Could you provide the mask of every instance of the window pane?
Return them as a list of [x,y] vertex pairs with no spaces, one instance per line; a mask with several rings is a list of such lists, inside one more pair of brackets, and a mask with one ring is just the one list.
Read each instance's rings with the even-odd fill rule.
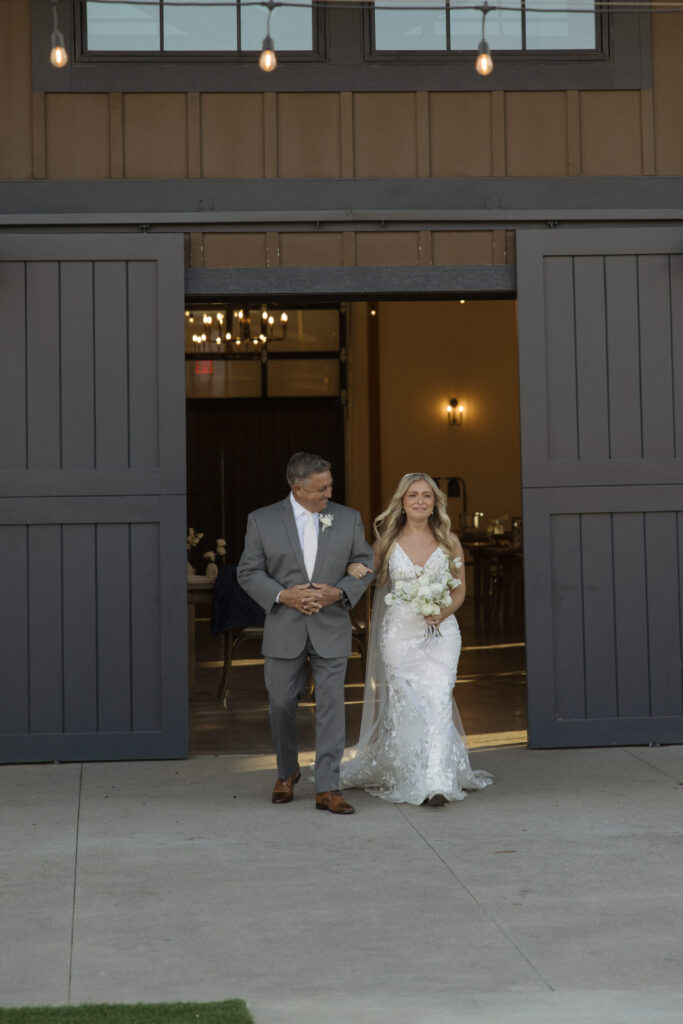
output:
[[87,2],[86,7],[86,27],[87,49],[91,51],[152,51],[160,49],[160,25],[159,6],[154,6],[97,2]]
[[288,310],[287,337],[280,341],[273,342],[270,347],[272,352],[309,351],[337,351],[339,347],[339,314],[337,310],[296,309],[298,310]]
[[290,360],[269,360],[267,368],[268,376],[268,395],[288,397],[293,396],[336,396],[339,392],[339,361],[335,359],[300,359]]
[[[572,13],[565,11],[552,12],[545,10],[535,12],[533,0],[526,6],[526,37],[527,49],[546,49],[550,50],[575,49],[595,49],[597,44],[596,35],[596,21],[594,13]],[[535,6],[546,8],[557,6],[566,6],[566,0],[537,0]],[[583,7],[591,7],[592,3],[585,3]]]
[[[275,51],[311,51],[313,47],[313,23],[312,6],[280,7],[273,10],[270,25],[270,34],[274,42]],[[264,6],[256,4],[241,7],[241,50],[260,51],[266,32],[268,11]]]
[[257,360],[214,360],[209,359],[200,361],[186,360],[186,397],[191,398],[252,398],[261,396],[261,363]]
[[[520,50],[522,45],[521,7],[520,10],[494,10],[487,14],[485,24],[485,37],[492,51],[497,50]],[[454,6],[451,10],[451,50],[476,50],[482,38],[482,13],[475,10],[460,9]]]
[[[164,5],[164,49],[172,51],[237,50],[237,18],[236,7],[193,6],[191,0],[188,6]],[[206,3],[212,4],[212,0],[203,0]],[[217,4],[220,0],[214,0]]]
[[442,10],[382,10],[383,6],[396,7],[400,0],[375,0],[375,49],[390,51],[418,51],[445,50],[447,46],[445,3]]

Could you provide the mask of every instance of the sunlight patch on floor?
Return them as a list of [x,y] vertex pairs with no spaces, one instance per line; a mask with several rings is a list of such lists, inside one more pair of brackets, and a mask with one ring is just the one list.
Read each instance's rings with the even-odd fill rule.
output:
[[528,735],[527,730],[518,730],[514,731],[510,731],[490,733],[471,734],[467,736],[467,740],[468,750],[500,747],[521,746],[526,746],[528,742]]

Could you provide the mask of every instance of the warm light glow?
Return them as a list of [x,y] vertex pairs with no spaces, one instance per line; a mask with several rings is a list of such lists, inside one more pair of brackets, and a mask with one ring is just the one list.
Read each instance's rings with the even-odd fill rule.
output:
[[[64,68],[68,63],[68,54],[64,45],[64,41],[60,32],[53,35],[53,44],[50,53],[50,63],[56,68]],[[54,35],[58,35],[58,40],[54,41]]]
[[464,405],[459,402],[457,398],[451,398],[446,408],[447,416],[447,421],[449,426],[458,426],[462,425],[464,416]]
[[[230,341],[232,338],[232,336],[230,332],[227,332],[225,338],[226,341]],[[240,341],[236,342],[239,343],[239,342]]]
[[269,319],[268,318],[268,314],[267,310],[263,310],[261,315],[263,320]]
[[283,312],[280,317],[281,322],[286,323],[288,322],[288,314],[285,312]]
[[189,318],[190,316],[190,311],[188,310],[186,310],[185,313],[186,318]]
[[461,299],[459,300],[460,304],[465,304],[466,300],[465,299]]
[[256,345],[258,345],[259,341],[258,337],[253,339],[253,344]]
[[277,66],[277,58],[274,49],[273,39],[268,35],[263,39],[262,50],[259,59],[259,67],[265,72],[272,72]]
[[374,317],[375,316],[377,315],[377,311],[373,306],[370,310],[370,316]]
[[275,321],[273,316],[272,315],[268,317],[267,322],[268,324],[272,326],[272,324],[273,326]]
[[493,70],[494,65],[490,53],[489,45],[483,39],[479,45],[479,52],[475,62],[475,68],[478,74],[485,76],[489,75]]

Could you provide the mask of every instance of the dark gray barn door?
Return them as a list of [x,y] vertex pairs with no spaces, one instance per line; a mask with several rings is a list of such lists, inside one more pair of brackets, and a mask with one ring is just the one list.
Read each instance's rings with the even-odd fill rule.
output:
[[619,228],[518,232],[518,277],[530,738],[531,746],[578,746],[683,741],[682,629],[683,525],[683,230]]
[[184,466],[183,263],[182,236],[82,235],[10,235],[0,238],[0,322],[2,326],[0,388],[0,758],[3,762],[186,756],[187,749],[187,697]]

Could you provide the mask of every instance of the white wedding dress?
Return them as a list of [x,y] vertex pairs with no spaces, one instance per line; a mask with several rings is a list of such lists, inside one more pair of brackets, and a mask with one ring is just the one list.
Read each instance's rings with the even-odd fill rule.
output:
[[[454,615],[445,619],[440,626],[441,637],[426,638],[425,620],[404,603],[386,605],[385,597],[394,582],[422,574],[423,568],[413,563],[397,542],[389,560],[389,584],[377,591],[374,601],[360,738],[357,745],[345,754],[341,767],[342,787],[361,788],[388,801],[419,805],[434,794],[442,794],[449,801],[462,800],[468,790],[482,789],[493,781],[491,774],[471,769],[459,714],[452,696],[461,646],[460,630]],[[436,548],[423,569],[433,570],[442,568],[432,563],[439,559],[448,569],[448,557],[441,548]]]

